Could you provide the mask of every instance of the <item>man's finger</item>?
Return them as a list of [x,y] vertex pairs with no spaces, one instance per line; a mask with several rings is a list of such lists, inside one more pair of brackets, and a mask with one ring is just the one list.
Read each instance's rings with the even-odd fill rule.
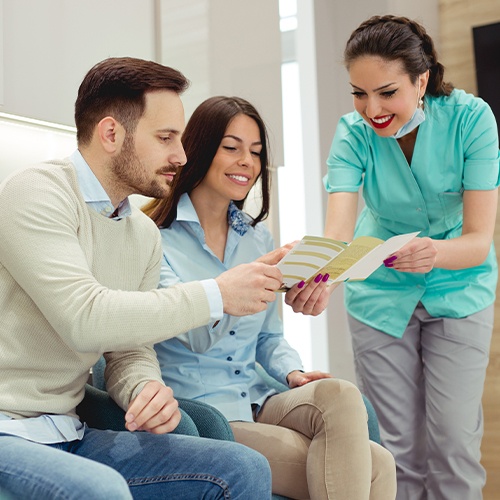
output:
[[290,250],[283,247],[280,247],[256,259],[256,262],[258,262],[270,265],[276,265],[288,252]]

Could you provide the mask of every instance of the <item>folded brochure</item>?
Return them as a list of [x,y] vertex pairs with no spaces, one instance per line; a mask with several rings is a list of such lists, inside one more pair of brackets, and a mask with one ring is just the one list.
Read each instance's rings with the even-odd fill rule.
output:
[[414,238],[419,232],[393,236],[386,241],[372,236],[359,236],[349,243],[322,237],[306,236],[277,264],[283,275],[283,284],[281,290],[287,290],[300,281],[310,282],[317,274],[329,274],[329,284],[351,280],[364,280],[380,266],[384,260]]

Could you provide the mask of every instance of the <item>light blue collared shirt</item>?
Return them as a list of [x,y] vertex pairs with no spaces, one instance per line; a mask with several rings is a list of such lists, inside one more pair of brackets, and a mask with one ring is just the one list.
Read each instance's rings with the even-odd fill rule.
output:
[[0,432],[21,437],[34,442],[48,444],[52,443],[67,442],[82,439],[84,432],[84,425],[77,418],[66,415],[40,415],[42,416],[23,419],[13,419],[6,415],[0,413]]
[[[108,195],[91,169],[79,151],[77,150],[71,155],[70,159],[76,170],[80,190],[85,202],[97,212],[104,216],[109,218],[113,214],[115,210]],[[128,216],[131,214],[131,207],[128,197],[117,206],[117,216],[112,219],[119,220]]]
[[[155,346],[165,383],[172,388],[176,396],[203,401],[217,408],[230,420],[252,421],[252,404],[259,406],[273,393],[255,371],[255,361],[259,362],[273,377],[285,384],[287,374],[294,370],[303,369],[299,355],[284,339],[276,301],[269,304],[267,310],[250,316],[236,317],[225,315],[217,325],[209,324],[163,342]],[[164,258],[162,266],[160,286],[166,287],[179,283],[214,277],[235,266],[253,261],[274,248],[272,237],[264,224],[250,225],[248,216],[231,204],[228,214],[229,228],[223,263],[206,244],[204,232],[188,194],[183,194],[177,208],[177,218],[169,229],[161,229]]]

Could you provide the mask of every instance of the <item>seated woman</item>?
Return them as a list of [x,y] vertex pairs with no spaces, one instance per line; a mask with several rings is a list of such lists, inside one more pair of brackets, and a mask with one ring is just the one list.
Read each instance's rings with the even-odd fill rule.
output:
[[[395,498],[395,465],[391,453],[368,439],[366,410],[359,390],[352,384],[318,371],[303,373],[299,355],[284,339],[276,301],[263,312],[242,318],[226,316],[218,323],[194,330],[155,346],[165,382],[181,397],[201,400],[219,409],[229,420],[237,441],[259,451],[268,458],[272,470],[273,492],[292,498],[357,500],[366,499],[390,500]],[[176,283],[216,277],[228,268],[257,259],[274,248],[270,233],[261,221],[267,216],[269,207],[269,178],[267,133],[263,121],[253,106],[242,98],[214,97],[202,103],[193,113],[182,138],[188,160],[174,183],[172,195],[168,200],[153,200],[144,210],[161,228],[164,256],[161,284],[165,288]],[[250,190],[260,177],[263,203],[259,214],[255,219],[241,210]],[[256,371],[258,361],[270,375],[294,389],[277,394],[267,387]],[[302,288],[307,296],[326,287],[320,274],[313,284]]]

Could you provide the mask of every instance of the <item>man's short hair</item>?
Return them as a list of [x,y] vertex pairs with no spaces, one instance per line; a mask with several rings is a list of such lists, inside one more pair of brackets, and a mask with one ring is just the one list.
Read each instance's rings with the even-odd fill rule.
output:
[[144,114],[145,104],[145,94],[152,91],[167,90],[180,94],[188,88],[189,82],[182,73],[172,68],[150,61],[128,57],[121,58],[109,58],[98,63],[88,71],[79,88],[75,108],[75,120],[77,131],[77,140],[79,145],[85,145],[90,143],[95,127],[104,116],[113,116],[125,129],[127,133],[133,133],[140,118]]

